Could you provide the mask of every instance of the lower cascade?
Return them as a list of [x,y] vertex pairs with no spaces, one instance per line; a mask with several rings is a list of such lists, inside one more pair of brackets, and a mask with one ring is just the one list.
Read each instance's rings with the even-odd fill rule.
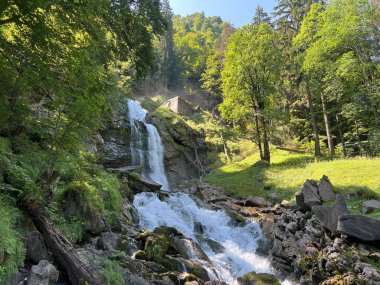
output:
[[[196,251],[190,244],[188,249],[190,252],[189,256],[198,261],[208,271],[210,280],[222,280],[229,284],[238,284],[237,278],[247,273],[253,272],[260,273],[273,273],[273,270],[268,259],[256,254],[256,250],[258,246],[258,241],[263,238],[263,234],[259,225],[248,221],[243,225],[239,225],[227,214],[221,210],[213,210],[198,206],[196,201],[187,194],[181,193],[174,193],[170,194],[162,202],[156,193],[140,193],[135,196],[133,203],[139,214],[139,225],[144,230],[152,231],[156,228],[160,226],[174,227],[188,238],[198,243],[201,248],[206,254],[210,261],[206,262],[200,259]],[[289,284],[285,280],[282,284]]]
[[155,126],[146,122],[146,117],[147,111],[143,109],[139,102],[132,100],[128,100],[128,113],[131,126],[131,141],[130,145],[133,165],[141,165],[143,168],[142,176],[162,185],[162,190],[169,191],[169,185],[164,166],[163,159],[164,151],[161,138]]

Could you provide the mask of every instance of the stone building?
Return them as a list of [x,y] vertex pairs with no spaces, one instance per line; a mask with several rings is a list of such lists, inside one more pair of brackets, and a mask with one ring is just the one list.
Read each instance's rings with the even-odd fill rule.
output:
[[166,101],[161,105],[169,108],[173,111],[182,115],[186,116],[193,115],[194,113],[194,109],[193,105],[189,102],[181,98],[181,97],[178,96]]

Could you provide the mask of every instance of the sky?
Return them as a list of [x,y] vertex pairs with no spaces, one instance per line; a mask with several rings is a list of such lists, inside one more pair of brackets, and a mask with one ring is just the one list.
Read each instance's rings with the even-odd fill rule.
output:
[[258,5],[262,6],[267,13],[271,13],[277,2],[276,0],[169,0],[174,13],[184,16],[197,12],[204,12],[206,16],[220,16],[225,21],[232,23],[236,27],[241,27],[242,25],[250,23],[256,10],[256,6]]

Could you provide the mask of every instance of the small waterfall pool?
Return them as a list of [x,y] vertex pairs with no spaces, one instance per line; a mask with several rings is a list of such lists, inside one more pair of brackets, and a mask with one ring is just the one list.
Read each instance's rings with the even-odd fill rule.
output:
[[[238,226],[224,211],[218,210],[218,211],[200,207],[197,204],[189,195],[181,193],[172,193],[162,202],[156,193],[140,193],[135,196],[133,203],[139,214],[139,224],[142,229],[152,231],[159,226],[163,226],[174,227],[187,237],[192,239],[198,243],[213,263],[209,276],[212,279],[217,279],[222,280],[229,284],[237,284],[237,278],[247,273],[254,271],[257,273],[273,273],[273,270],[268,259],[256,254],[257,244],[258,240],[263,237],[261,229],[257,223],[248,222],[243,226]],[[211,249],[208,243],[204,242],[205,239],[210,239],[217,242],[222,246],[222,250],[216,252]],[[201,225],[203,234],[199,234],[199,226]],[[282,284],[291,284],[285,280]]]

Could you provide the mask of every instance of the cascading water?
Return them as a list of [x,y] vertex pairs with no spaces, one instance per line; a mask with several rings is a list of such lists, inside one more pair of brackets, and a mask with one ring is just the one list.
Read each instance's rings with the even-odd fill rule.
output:
[[[161,201],[156,193],[142,193],[135,195],[133,203],[139,214],[139,224],[142,229],[152,231],[157,227],[162,226],[174,227],[188,238],[184,240],[184,244],[187,249],[189,257],[203,266],[207,271],[211,280],[219,279],[231,284],[237,284],[237,278],[247,273],[253,272],[260,273],[269,273],[273,272],[268,259],[255,254],[259,241],[263,236],[261,229],[257,223],[248,222],[243,226],[238,226],[225,212],[212,210],[200,207],[189,195],[181,193],[171,193],[165,201]],[[146,112],[137,101],[128,100],[129,117],[132,128],[131,134],[132,138],[130,146],[132,154],[133,165],[143,165],[143,176],[161,184],[163,190],[170,190],[163,163],[163,148],[161,139],[157,130],[153,125],[146,122]],[[204,260],[202,251],[209,257]],[[201,249],[196,245],[194,241],[198,243]],[[285,280],[284,284],[289,284]]]
[[163,159],[164,152],[161,138],[155,126],[146,122],[146,117],[147,111],[141,107],[141,105],[136,101],[128,100],[128,105],[129,119],[131,123],[131,141],[130,145],[132,156],[132,161],[133,165],[142,165],[143,169],[142,176],[162,185],[162,190],[169,191],[169,185],[164,166]]
[[[197,242],[212,261],[212,265],[208,268],[210,278],[222,280],[229,284],[237,284],[236,278],[253,271],[257,273],[269,273],[273,272],[268,259],[255,254],[257,248],[258,240],[263,237],[261,229],[258,224],[249,222],[244,226],[234,225],[233,221],[224,211],[217,211],[199,207],[196,203],[189,195],[181,193],[176,193],[170,194],[164,202],[159,199],[157,194],[151,193],[142,193],[135,196],[134,205],[137,209],[139,213],[139,224],[142,229],[152,231],[159,226],[165,226],[174,227],[188,237]],[[214,250],[208,241],[216,242],[222,250]],[[203,234],[197,233],[197,228],[201,225]],[[285,280],[282,284],[289,284]],[[193,256],[197,259],[194,252]]]

